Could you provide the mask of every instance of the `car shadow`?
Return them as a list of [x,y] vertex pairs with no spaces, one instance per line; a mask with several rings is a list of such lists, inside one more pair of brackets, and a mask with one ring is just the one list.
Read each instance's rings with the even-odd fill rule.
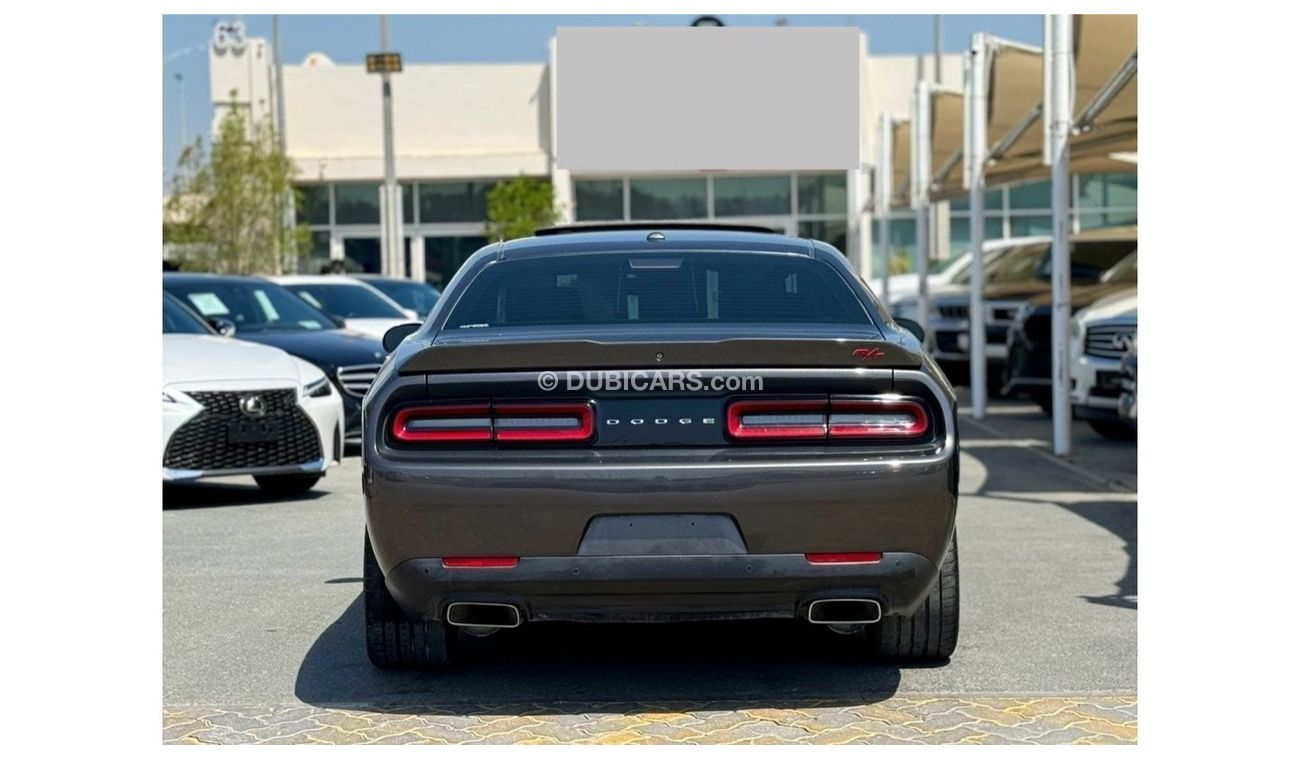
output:
[[175,483],[163,483],[163,510],[240,506],[256,504],[301,502],[314,500],[326,495],[325,491],[315,490],[299,495],[283,497],[276,497],[269,495],[259,487],[252,483],[250,478],[249,484],[208,482],[183,484]]
[[[969,495],[982,496],[1035,504],[1066,510],[1108,531],[1123,541],[1127,560],[1125,573],[1115,581],[1115,590],[1111,594],[1079,597],[1087,602],[1137,610],[1138,512],[1135,494],[1110,490],[1091,483],[1081,476],[1050,470],[1053,466],[1015,446],[1002,447],[990,446],[965,453],[979,460],[988,472],[988,476],[978,490]],[[1019,462],[1007,461],[1015,458],[1026,458]]]
[[888,699],[898,688],[901,672],[894,665],[866,661],[863,640],[792,621],[661,624],[531,624],[484,638],[463,637],[456,666],[442,673],[381,671],[371,666],[365,654],[362,599],[359,595],[340,617],[322,632],[299,665],[294,694],[305,703],[323,707],[360,708],[407,714],[565,714],[806,707],[863,704]]

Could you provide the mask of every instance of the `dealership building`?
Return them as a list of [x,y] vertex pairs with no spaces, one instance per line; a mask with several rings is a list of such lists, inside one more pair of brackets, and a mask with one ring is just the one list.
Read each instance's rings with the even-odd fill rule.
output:
[[[830,172],[573,173],[557,166],[554,95],[566,75],[557,65],[554,39],[547,64],[420,64],[407,59],[402,72],[392,75],[396,172],[402,191],[406,273],[442,286],[470,254],[486,243],[487,192],[500,180],[526,175],[551,181],[561,221],[708,220],[757,224],[829,242],[843,252],[866,277],[878,276],[886,259],[870,204],[871,160],[876,154],[876,129],[882,113],[907,114],[917,77],[961,87],[962,55],[944,55],[936,73],[932,56],[872,56],[864,34],[860,53],[861,155],[865,164],[857,170]],[[382,271],[380,189],[384,174],[381,90],[379,79],[361,64],[338,64],[319,53],[297,63],[283,62],[279,88],[269,41],[235,34],[225,24],[209,46],[210,88],[217,123],[231,108],[246,109],[255,119],[282,120],[286,151],[298,166],[297,181],[303,193],[297,221],[311,228],[311,249],[299,260],[299,271],[316,272],[330,260],[345,259],[351,269]],[[1073,176],[1073,204],[1075,229],[1137,223],[1136,165],[1131,170]],[[1049,185],[1046,180],[988,188],[983,221],[986,239],[1049,233],[1051,217]],[[971,222],[965,198],[934,205],[932,258],[941,259],[965,249]],[[913,212],[899,208],[890,219],[893,253],[915,251]],[[801,93],[773,93],[774,98],[802,98]]]

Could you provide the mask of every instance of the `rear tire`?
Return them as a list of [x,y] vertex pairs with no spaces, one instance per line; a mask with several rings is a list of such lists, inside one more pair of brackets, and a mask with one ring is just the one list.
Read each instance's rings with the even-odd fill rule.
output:
[[874,653],[881,658],[902,662],[925,663],[946,660],[953,654],[958,640],[960,598],[957,539],[954,531],[934,585],[924,602],[911,616],[891,616],[866,629],[866,634],[874,639]]
[[1089,426],[1100,435],[1109,440],[1128,441],[1135,441],[1137,437],[1137,429],[1123,420],[1088,420]]
[[445,623],[435,621],[411,620],[391,596],[385,584],[384,577],[375,557],[367,534],[365,538],[363,561],[363,585],[366,649],[368,658],[375,667],[386,670],[403,669],[437,670],[445,667],[451,663],[453,633]]
[[277,497],[297,496],[311,491],[324,475],[318,474],[290,474],[288,475],[262,475],[254,476],[255,481],[264,492]]

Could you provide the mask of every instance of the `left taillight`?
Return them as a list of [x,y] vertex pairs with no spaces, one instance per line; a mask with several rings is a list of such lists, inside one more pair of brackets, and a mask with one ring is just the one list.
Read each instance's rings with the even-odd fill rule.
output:
[[446,404],[411,406],[397,410],[393,415],[390,430],[393,440],[404,443],[500,442],[505,443],[579,443],[591,439],[594,433],[594,415],[590,405],[582,402],[566,403],[542,403],[472,404]]

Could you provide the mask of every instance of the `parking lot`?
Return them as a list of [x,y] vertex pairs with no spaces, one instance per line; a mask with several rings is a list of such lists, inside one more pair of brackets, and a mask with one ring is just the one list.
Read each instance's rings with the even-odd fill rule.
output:
[[1076,422],[1073,455],[1065,461],[1050,455],[1050,423],[1031,402],[996,400],[982,422],[962,415],[962,496],[958,522],[963,569],[961,641],[946,666],[902,669],[856,657],[853,639],[797,623],[654,625],[534,625],[472,642],[466,664],[442,675],[374,671],[364,656],[360,591],[363,520],[359,458],[351,455],[306,497],[272,502],[246,478],[169,488],[164,493],[164,741],[180,743],[302,742],[649,743],[1033,742],[1124,743],[1136,741],[1137,565],[1137,445],[1106,441]]

